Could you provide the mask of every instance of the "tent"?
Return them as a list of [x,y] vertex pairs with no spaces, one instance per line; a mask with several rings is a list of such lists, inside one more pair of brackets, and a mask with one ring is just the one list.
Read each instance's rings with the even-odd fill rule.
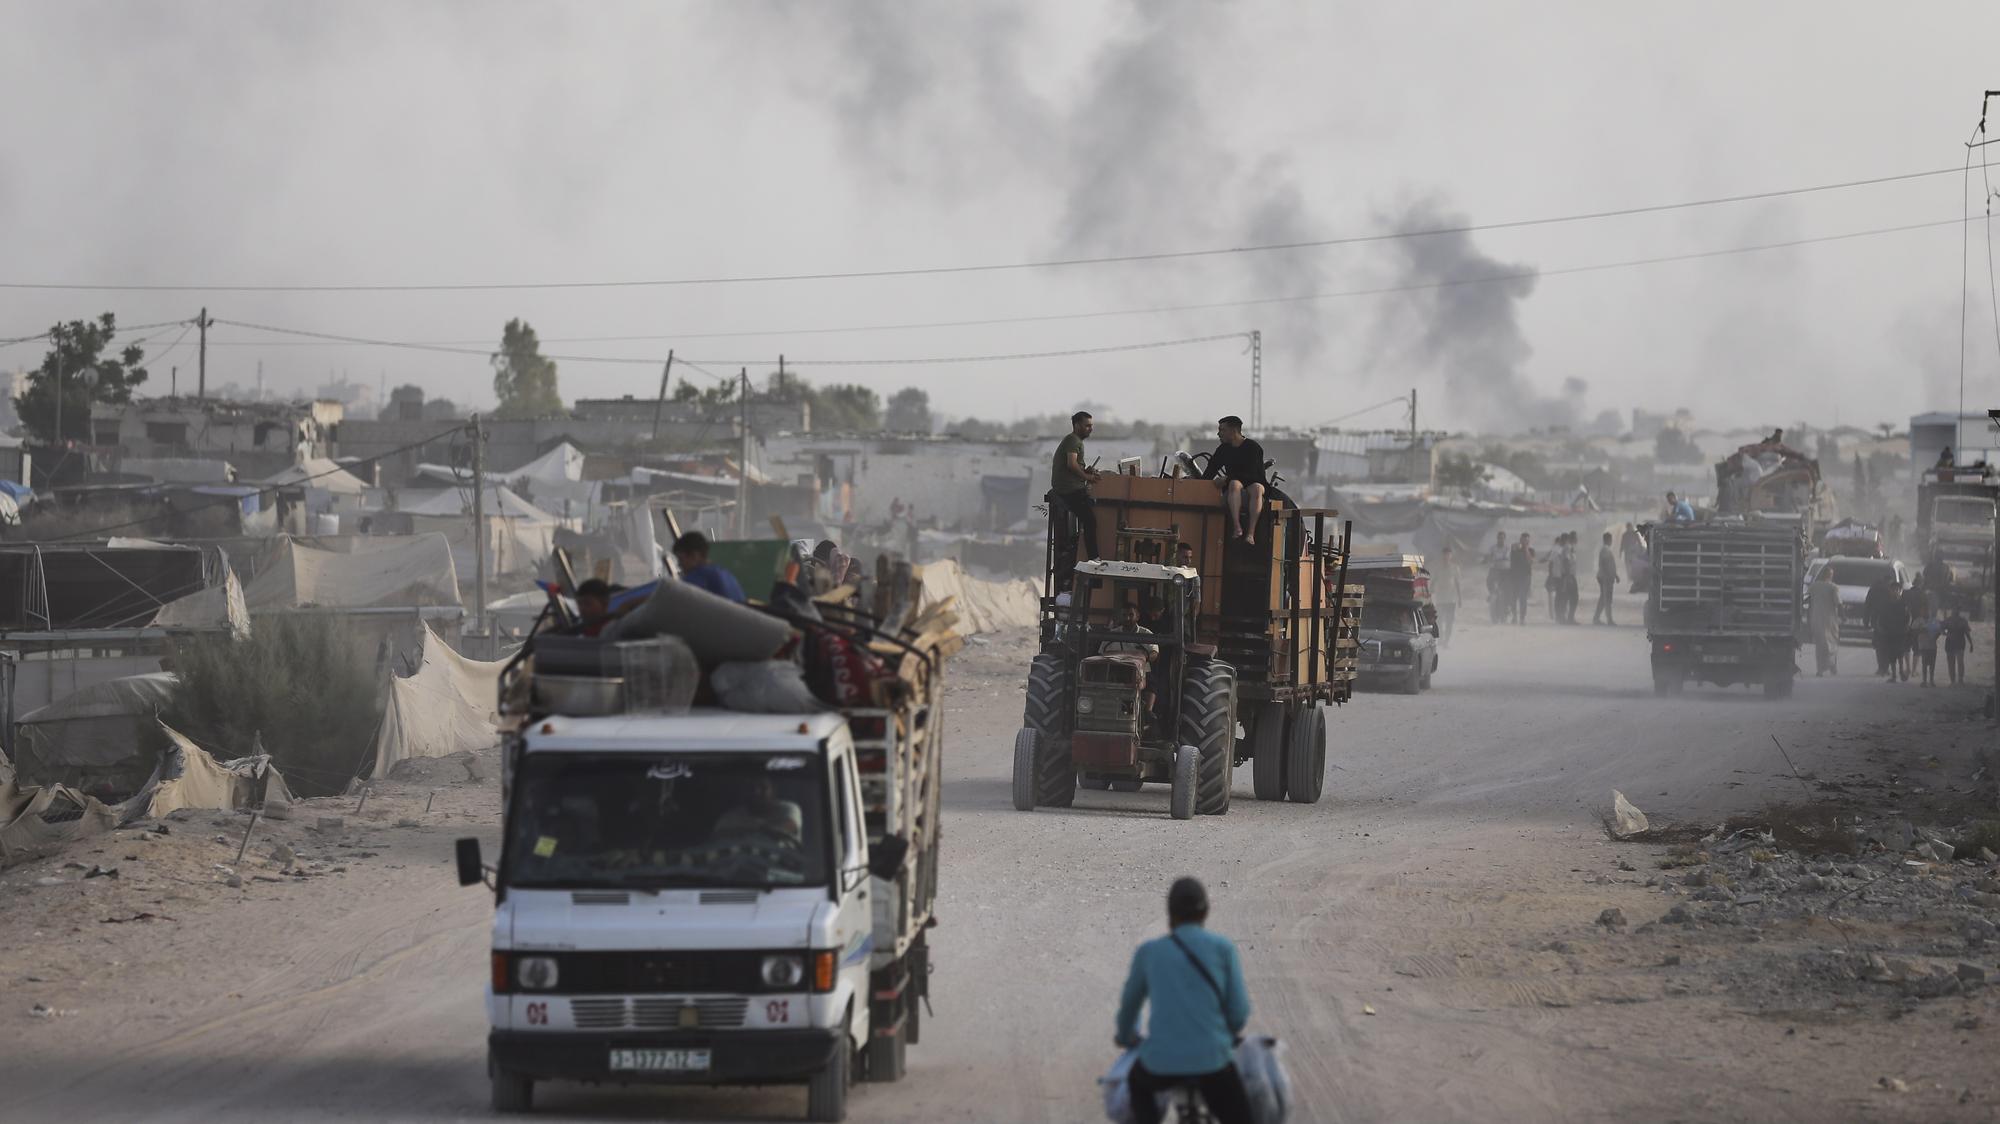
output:
[[151,627],[177,631],[219,631],[225,628],[239,639],[249,636],[250,618],[244,592],[233,571],[225,570],[222,583],[187,595],[169,602],[160,609],[151,622]]
[[64,785],[24,786],[12,778],[0,778],[0,868],[54,851],[72,840],[111,831],[120,822],[119,809]]
[[511,480],[525,478],[532,481],[567,481],[576,482],[582,480],[585,454],[569,442],[562,442],[538,458],[502,475]]
[[157,717],[170,703],[180,681],[171,673],[157,672],[109,680],[84,688],[28,712],[17,719],[16,766],[22,780],[39,784],[61,783],[87,789],[103,784],[123,794],[136,790],[145,780],[165,742],[157,730]]
[[145,790],[126,805],[127,817],[159,818],[181,808],[229,809],[292,803],[295,798],[266,753],[218,763],[214,757],[162,722],[159,727],[169,741]]
[[453,568],[450,545],[442,534],[382,536],[344,551],[315,548],[295,540],[285,540],[272,558],[246,586],[243,593],[250,609],[260,611],[309,607],[340,609],[408,608],[460,605],[459,588]]
[[302,462],[288,467],[260,482],[269,487],[306,487],[336,494],[359,496],[369,490],[364,482],[328,458],[309,458]]
[[474,751],[496,745],[499,740],[498,689],[503,661],[489,662],[472,660],[451,649],[435,632],[427,629],[422,642],[422,655],[413,676],[391,679],[389,698],[376,739],[373,777],[384,778],[397,762],[414,757],[439,757],[462,751]]
[[[400,511],[414,515],[462,518],[472,515],[471,488],[449,488],[426,494],[411,492],[405,494],[398,506]],[[556,517],[530,503],[505,485],[488,484],[482,496],[483,511],[486,516],[514,518],[543,523],[556,523]]]
[[912,568],[922,585],[915,615],[921,615],[948,598],[955,598],[952,609],[959,617],[953,629],[962,636],[1011,628],[1032,628],[1039,622],[1039,596],[1034,583],[1024,579],[992,581],[968,576],[956,560],[947,559]]

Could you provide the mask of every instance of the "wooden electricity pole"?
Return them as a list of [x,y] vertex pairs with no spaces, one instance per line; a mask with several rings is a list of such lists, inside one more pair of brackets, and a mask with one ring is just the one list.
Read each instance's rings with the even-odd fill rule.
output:
[[674,352],[671,348],[663,370],[661,385],[654,412],[651,439],[656,442],[659,437],[659,430],[662,410],[669,391],[669,382],[674,359]]
[[[484,523],[483,498],[484,484],[483,429],[479,416],[475,413],[471,419],[473,495],[472,513],[475,548],[475,634],[485,636],[487,622],[486,613],[486,529]],[[491,644],[488,636],[488,651],[485,658],[492,659]]]
[[210,322],[205,306],[200,311],[196,324],[199,330],[198,357],[198,384],[197,399],[205,402],[206,342],[206,332]]
[[751,447],[751,435],[749,409],[750,384],[747,375],[747,366],[739,370],[739,424],[740,434],[739,475],[736,516],[736,535],[739,539],[747,537],[749,484],[748,475]]

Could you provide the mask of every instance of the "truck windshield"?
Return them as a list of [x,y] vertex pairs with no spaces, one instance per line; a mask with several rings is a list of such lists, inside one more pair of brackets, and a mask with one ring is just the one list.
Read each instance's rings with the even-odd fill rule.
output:
[[529,753],[517,781],[508,839],[506,883],[515,887],[615,887],[649,889],[702,886],[767,887],[824,884],[828,874],[824,771],[813,754],[609,754]]
[[1939,497],[1934,504],[1934,521],[1941,524],[1964,525],[1976,525],[1990,528],[1994,522],[1995,505],[1992,500],[1975,497]]

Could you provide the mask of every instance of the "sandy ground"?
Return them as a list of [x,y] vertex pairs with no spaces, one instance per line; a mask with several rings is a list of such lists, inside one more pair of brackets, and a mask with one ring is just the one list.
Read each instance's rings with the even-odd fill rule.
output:
[[[1652,696],[1641,630],[1541,625],[1463,629],[1426,696],[1363,695],[1331,721],[1330,786],[1318,806],[1258,804],[1242,771],[1228,817],[1169,821],[1163,792],[1079,794],[1076,809],[1019,814],[1008,804],[1008,749],[1019,720],[1028,637],[981,638],[954,667],[934,1014],[902,1084],[856,1087],[853,1120],[1084,1121],[1098,1118],[1093,1078],[1112,1060],[1111,1015],[1132,945],[1161,929],[1164,887],[1178,873],[1204,877],[1216,902],[1212,925],[1240,942],[1255,1006],[1253,1027],[1286,1040],[1302,1120],[2000,1120],[2000,998],[1991,984],[1927,998],[1825,967],[1879,949],[1972,964],[2000,979],[2000,946],[1959,940],[1993,874],[1972,864],[1910,867],[1930,897],[1905,900],[1877,887],[1802,916],[1743,894],[1725,921],[1659,922],[1675,906],[1714,911],[1681,881],[1692,847],[1608,841],[1598,820],[1616,786],[1658,820],[1705,825],[1807,796],[1869,819],[1897,813],[1918,825],[1957,823],[1992,790],[1977,758],[1996,742],[1992,727],[1965,720],[1982,692],[1886,684],[1866,676],[1861,648],[1838,679],[1804,678],[1789,701],[1699,687],[1674,700]],[[394,1120],[486,1117],[481,1004],[490,897],[454,885],[449,843],[463,833],[495,837],[497,789],[490,760],[480,781],[446,761],[421,778],[383,783],[358,815],[352,798],[311,802],[286,822],[260,825],[242,865],[232,863],[248,817],[207,813],[168,823],[165,837],[124,832],[0,874],[0,1082],[7,1120]],[[804,1104],[798,1089],[660,1092],[557,1085],[537,1090],[541,1114],[558,1119],[796,1120]],[[87,878],[69,863],[118,867],[118,878]],[[1804,874],[1803,861],[1767,854],[1771,868]],[[1804,777],[1795,777],[1770,738],[1776,734]],[[1597,924],[1614,907],[1629,924]]]

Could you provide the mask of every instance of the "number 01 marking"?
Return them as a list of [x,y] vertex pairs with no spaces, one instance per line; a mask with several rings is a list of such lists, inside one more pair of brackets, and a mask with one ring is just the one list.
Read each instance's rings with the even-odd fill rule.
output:
[[766,1007],[767,1023],[789,1023],[789,1000],[775,1000],[767,1002]]

